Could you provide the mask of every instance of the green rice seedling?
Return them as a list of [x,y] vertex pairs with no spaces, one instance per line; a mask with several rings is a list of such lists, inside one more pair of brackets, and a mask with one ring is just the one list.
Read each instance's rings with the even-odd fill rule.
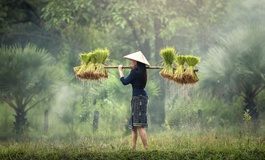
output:
[[94,73],[96,77],[104,78],[108,78],[108,74],[104,66],[105,62],[106,64],[107,59],[109,56],[109,50],[105,49],[97,49],[92,53],[95,54],[96,64],[95,63],[96,68]]
[[191,83],[191,84],[195,83],[199,81],[199,79],[197,75],[194,71],[194,66],[199,63],[200,59],[200,58],[195,56],[189,55],[187,55],[186,58],[186,62],[188,65],[188,66],[184,73],[183,74],[184,83],[186,84]]
[[173,80],[174,70],[174,66],[173,66],[176,59],[176,56],[177,54],[174,48],[168,47],[165,48],[160,51],[160,54],[163,60],[163,68],[160,72],[160,75],[167,79],[171,80],[172,78]]
[[81,66],[78,66],[78,67],[74,67],[74,70],[78,70],[76,69],[79,67],[79,69],[76,73],[76,77],[80,79],[87,79],[87,75],[88,76],[86,71],[89,63],[90,63],[91,57],[92,56],[88,53],[89,54],[81,54],[79,55],[81,60]]
[[176,57],[177,63],[178,64],[176,70],[175,69],[173,80],[178,83],[180,84],[184,84],[183,74],[184,72],[184,65],[186,61],[186,57],[184,55],[180,55]]
[[84,79],[93,80],[98,80],[100,77],[94,74],[96,69],[96,62],[97,64],[96,54],[93,52],[91,52],[87,55],[89,55],[89,63],[88,63],[85,71],[86,75],[86,78]]
[[87,65],[89,62],[89,55],[87,54],[81,54],[79,55],[81,60],[81,65],[76,67],[74,67],[74,70],[76,74],[76,77],[82,80],[82,79],[86,79],[86,73],[85,71],[87,67]]
[[76,77],[82,80],[83,79],[85,79],[85,73],[86,65],[82,65],[77,67],[80,67],[76,74]]
[[87,54],[83,54],[85,53],[79,55],[81,60],[81,66],[74,67],[74,70],[76,74],[76,77],[80,79],[85,79],[86,75],[85,74],[86,67],[89,62],[89,55]]
[[86,65],[87,65],[89,61],[89,57],[90,58],[88,54],[83,54],[85,53],[81,54],[80,55],[81,61],[81,65],[85,64]]

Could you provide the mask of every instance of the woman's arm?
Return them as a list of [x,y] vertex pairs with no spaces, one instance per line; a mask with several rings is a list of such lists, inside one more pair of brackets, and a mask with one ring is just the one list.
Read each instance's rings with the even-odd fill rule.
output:
[[133,70],[131,71],[129,75],[125,78],[124,79],[124,75],[122,69],[122,65],[119,65],[118,68],[120,76],[120,81],[124,84],[122,85],[126,85],[130,83],[135,79],[136,75],[135,71]]

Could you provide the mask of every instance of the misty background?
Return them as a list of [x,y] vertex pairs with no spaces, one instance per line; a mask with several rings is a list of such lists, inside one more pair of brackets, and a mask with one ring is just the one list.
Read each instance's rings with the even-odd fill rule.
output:
[[[81,81],[75,77],[73,67],[80,65],[81,61],[79,57],[79,53],[87,53],[98,48],[107,48],[111,53],[106,65],[130,65],[122,56],[141,50],[152,65],[162,65],[162,60],[159,53],[165,46],[174,47],[181,56],[191,54],[202,58],[197,67],[200,81],[193,85],[178,85],[165,79],[159,75],[159,70],[148,70],[148,80],[147,89],[149,97],[148,117],[149,123],[148,134],[157,134],[163,132],[168,132],[178,134],[202,134],[206,133],[223,134],[264,134],[265,106],[265,2],[257,0],[155,0],[151,1],[145,0],[74,0],[67,2],[59,0],[0,0],[0,7],[0,113],[0,141],[46,139],[65,139],[88,138],[99,136],[126,136],[130,134],[127,126],[130,110],[131,86],[123,86],[119,80],[118,69],[108,69],[109,78],[98,81]],[[124,70],[126,76],[130,70]]]

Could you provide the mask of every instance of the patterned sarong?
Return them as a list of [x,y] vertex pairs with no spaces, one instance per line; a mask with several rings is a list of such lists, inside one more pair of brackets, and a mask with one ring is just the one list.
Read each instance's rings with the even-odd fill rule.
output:
[[133,126],[141,126],[147,128],[148,126],[147,117],[147,113],[148,97],[146,96],[140,95],[138,96],[133,96],[131,102],[131,113],[129,123],[129,129],[133,129]]

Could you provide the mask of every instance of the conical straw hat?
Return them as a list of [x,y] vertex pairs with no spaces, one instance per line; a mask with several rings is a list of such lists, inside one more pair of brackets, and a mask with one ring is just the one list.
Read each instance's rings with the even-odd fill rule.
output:
[[137,51],[139,52],[132,53],[125,56],[123,57],[130,60],[134,60],[140,62],[149,66],[150,66],[149,62],[147,61],[145,57],[141,51]]

